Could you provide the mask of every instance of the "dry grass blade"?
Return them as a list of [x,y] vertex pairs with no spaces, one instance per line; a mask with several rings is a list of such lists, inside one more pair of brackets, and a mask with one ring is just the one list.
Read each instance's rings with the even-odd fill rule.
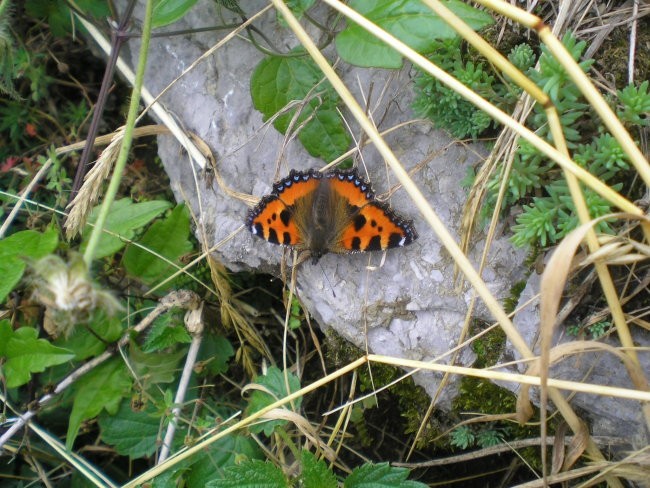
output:
[[303,416],[295,412],[284,409],[274,409],[262,415],[262,418],[272,420],[285,420],[293,423],[304,436],[331,462],[335,462],[337,457],[333,449],[331,448],[321,440],[317,432],[308,420]]
[[582,423],[582,427],[574,436],[567,448],[562,466],[562,471],[567,471],[574,465],[587,449],[590,437],[589,427],[584,423]]

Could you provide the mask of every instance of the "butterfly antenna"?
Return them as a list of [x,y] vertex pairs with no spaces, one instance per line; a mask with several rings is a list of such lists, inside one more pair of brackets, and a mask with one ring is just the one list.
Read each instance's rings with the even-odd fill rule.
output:
[[322,263],[319,262],[319,266],[320,266],[322,272],[325,279],[329,285],[332,291],[333,298],[336,298],[336,295],[333,287],[328,277],[323,268]]

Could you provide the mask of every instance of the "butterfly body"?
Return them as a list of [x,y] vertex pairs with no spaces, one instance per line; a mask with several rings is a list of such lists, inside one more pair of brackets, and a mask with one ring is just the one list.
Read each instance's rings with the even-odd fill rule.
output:
[[312,169],[304,172],[292,170],[288,176],[273,185],[272,192],[261,199],[257,206],[249,211],[246,224],[251,232],[271,243],[289,246],[299,251],[309,251],[314,263],[327,252],[342,254],[347,253],[382,250],[408,245],[418,237],[412,222],[400,217],[391,210],[389,206],[376,200],[370,185],[355,170],[335,170],[326,174]]

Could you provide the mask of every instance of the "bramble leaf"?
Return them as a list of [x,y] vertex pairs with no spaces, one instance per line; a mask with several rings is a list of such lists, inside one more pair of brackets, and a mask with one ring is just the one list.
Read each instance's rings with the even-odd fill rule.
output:
[[[447,38],[456,37],[456,32],[442,19],[428,7],[416,0],[401,0],[388,2],[376,0],[355,0],[349,3],[353,9],[409,46],[420,54],[431,53],[436,40]],[[351,22],[335,39],[337,50],[342,59],[351,64],[364,67],[398,68],[402,67],[402,55],[358,25]],[[485,12],[474,8],[458,0],[447,0],[444,4],[474,29],[480,29],[493,23],[493,19]]]
[[[96,259],[112,255],[124,247],[127,240],[133,239],[136,231],[147,224],[161,213],[171,207],[171,202],[159,200],[138,203],[134,203],[128,198],[123,198],[113,203],[105,224],[104,229],[118,235],[113,235],[103,232],[99,240],[94,257]],[[84,240],[81,245],[81,253],[85,251],[90,233],[90,225],[84,231]],[[89,219],[89,223],[94,223],[98,217],[99,205],[93,209]]]
[[270,463],[259,460],[253,460],[226,468],[223,479],[209,481],[205,486],[208,488],[239,488],[243,487],[268,488],[287,488],[290,486],[286,478],[281,469]]
[[121,401],[128,392],[132,384],[131,375],[121,359],[115,358],[97,367],[80,378],[74,385],[74,401],[69,421],[66,442],[66,447],[71,450],[82,422],[95,417],[104,409],[111,414],[116,414]]
[[184,254],[192,250],[192,244],[189,240],[190,230],[189,212],[184,204],[180,204],[164,219],[154,222],[138,242],[142,247],[130,245],[126,250],[124,256],[124,264],[128,272],[145,283],[150,284],[163,278],[173,271],[174,267],[161,259],[158,255],[174,263]]
[[0,324],[0,358],[4,358],[4,361],[0,361],[6,380],[6,386],[11,389],[29,382],[32,373],[41,373],[48,367],[64,363],[74,358],[74,354],[69,350],[54,346],[45,339],[39,339],[37,330],[30,327],[22,327],[13,331],[9,320],[2,320]]
[[119,454],[135,459],[151,455],[156,451],[158,434],[161,427],[161,421],[152,404],[148,404],[146,411],[134,411],[128,401],[122,401],[118,410],[114,416],[102,411],[98,419],[102,440],[106,443],[114,447]]
[[322,460],[318,460],[314,454],[304,449],[301,453],[301,461],[302,467],[300,479],[304,488],[337,488],[338,484],[337,479],[333,472],[329,469],[326,463]]
[[415,481],[407,480],[409,470],[405,468],[392,467],[387,463],[378,463],[380,464],[367,463],[355,469],[346,479],[344,483],[344,488],[390,488],[424,488],[428,485]]

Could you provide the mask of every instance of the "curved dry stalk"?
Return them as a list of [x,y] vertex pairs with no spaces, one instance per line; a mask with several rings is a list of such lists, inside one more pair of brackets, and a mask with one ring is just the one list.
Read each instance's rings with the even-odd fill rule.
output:
[[[554,252],[543,274],[540,287],[541,293],[540,318],[541,342],[541,377],[547,377],[550,358],[550,346],[553,332],[556,325],[557,313],[564,288],[571,266],[571,262],[578,247],[588,232],[598,223],[605,219],[614,217],[650,221],[645,217],[623,214],[615,214],[595,219],[582,225],[566,236],[562,242]],[[641,378],[636,372],[639,364],[630,335],[630,346],[621,340],[636,367],[628,370],[636,387],[642,390],[648,391],[648,381],[641,373]],[[648,428],[650,428],[650,405],[645,403],[642,407]]]
[[175,454],[162,463],[152,468],[125,484],[122,488],[133,488],[155,477],[184,460],[192,456],[206,447],[224,437],[240,429],[245,427],[257,419],[261,418],[269,412],[282,406],[310,392],[315,390],[344,375],[354,370],[367,362],[367,357],[362,357],[342,368],[299,390],[294,392],[287,396],[278,400],[230,426],[218,432],[213,431],[207,434],[204,439],[192,446]]

